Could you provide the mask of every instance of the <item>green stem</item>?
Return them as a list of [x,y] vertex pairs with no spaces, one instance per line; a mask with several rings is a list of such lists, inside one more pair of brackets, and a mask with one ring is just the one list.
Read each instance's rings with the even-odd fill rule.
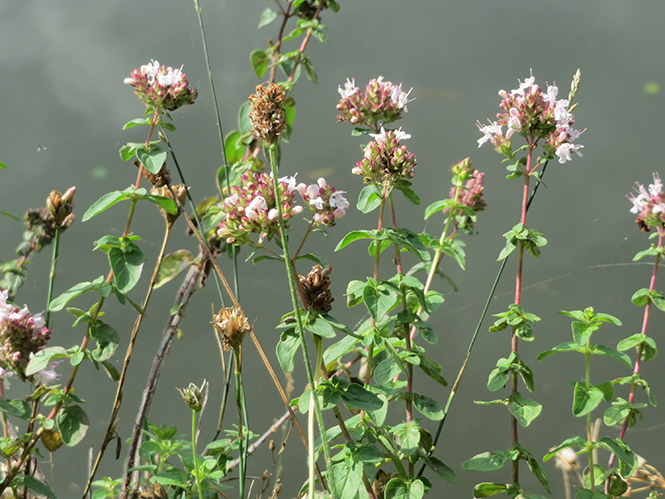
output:
[[[591,426],[591,413],[588,411],[586,420],[587,438],[588,443],[587,447],[589,463],[589,474],[591,490],[593,496],[595,493],[594,465],[593,452],[593,434]],[[590,342],[588,339],[585,352],[585,380],[586,392],[588,393],[591,387],[590,374]]]
[[[265,146],[272,170],[276,206],[278,213],[279,232],[284,255],[294,313],[297,325],[297,330],[301,343],[307,376],[310,387],[315,387],[315,385],[309,352],[306,341],[300,308],[298,303],[297,290],[298,286],[288,249],[288,240],[285,227],[280,197],[278,176],[280,152],[279,143]],[[326,431],[319,399],[314,391],[312,396],[324,454],[327,468],[327,479],[333,499],[338,498],[337,494],[329,446],[325,438]],[[309,445],[313,448],[315,442],[310,440]]]
[[201,499],[203,498],[201,485],[199,464],[197,454],[196,442],[197,424],[197,411],[192,409],[192,448],[194,467],[194,475],[196,482],[199,498]]
[[49,329],[50,321],[50,315],[51,313],[49,308],[52,300],[54,283],[56,275],[56,266],[58,257],[59,249],[60,236],[61,232],[59,228],[56,228],[55,231],[54,243],[52,255],[51,268],[49,277],[49,281],[47,299],[46,313],[45,320],[45,327]]
[[236,392],[236,398],[238,410],[238,423],[239,433],[238,437],[239,445],[239,496],[241,499],[245,497],[246,467],[247,461],[246,428],[247,424],[246,419],[246,408],[242,383],[240,353],[239,351],[234,351]]

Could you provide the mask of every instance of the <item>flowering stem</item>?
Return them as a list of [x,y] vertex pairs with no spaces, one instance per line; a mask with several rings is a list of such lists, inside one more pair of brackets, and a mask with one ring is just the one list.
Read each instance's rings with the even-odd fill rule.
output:
[[[665,234],[665,230],[661,227],[657,227],[658,233],[658,242],[657,249],[660,251],[657,253],[650,282],[649,291],[652,292],[655,288],[655,283],[661,252],[663,248],[663,241]],[[634,364],[633,375],[639,375],[641,360],[644,348],[644,341],[637,347],[637,356]],[[648,300],[645,307],[641,334],[646,335],[650,312],[651,300]],[[630,420],[631,414],[629,413],[623,423],[620,433],[619,438],[623,440]],[[632,382],[628,400],[629,405],[633,403],[637,384]],[[614,460],[615,454],[611,453],[608,463],[608,467],[612,466]]]
[[[269,158],[273,179],[273,185],[278,218],[279,229],[286,267],[294,312],[297,325],[297,330],[301,343],[307,376],[310,387],[315,387],[315,381],[313,375],[310,358],[304,331],[297,294],[298,285],[290,258],[282,208],[278,177],[279,163],[279,142],[265,147]],[[327,479],[332,497],[336,498],[337,494],[329,446],[325,438],[326,431],[318,396],[313,391],[312,396],[327,468]],[[309,445],[314,447],[314,441],[310,440]]]
[[[592,496],[595,492],[594,465],[593,439],[594,439],[591,422],[591,413],[588,411],[586,424],[587,432],[587,450],[589,462],[589,476]],[[587,343],[585,351],[585,374],[586,392],[589,393],[591,387],[590,376],[590,340],[587,340]]]
[[60,236],[61,232],[60,228],[56,228],[55,231],[53,251],[52,255],[51,268],[49,278],[49,282],[47,298],[47,302],[45,320],[45,327],[49,329],[50,321],[50,304],[52,300],[54,283],[56,275],[56,267],[58,256],[59,250]]

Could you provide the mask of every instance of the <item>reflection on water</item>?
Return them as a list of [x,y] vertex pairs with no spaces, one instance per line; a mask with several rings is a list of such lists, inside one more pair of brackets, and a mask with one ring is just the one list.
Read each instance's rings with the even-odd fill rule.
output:
[[[419,161],[414,186],[423,202],[421,207],[398,205],[398,224],[418,230],[423,227],[422,208],[448,192],[450,165],[471,154],[475,167],[486,172],[487,211],[479,214],[478,236],[465,238],[468,269],[465,273],[444,261],[444,269],[459,287],[457,294],[443,281],[437,282],[447,301],[431,320],[441,339],[430,352],[443,366],[445,378],[454,379],[497,269],[503,233],[513,225],[519,209],[519,186],[506,181],[503,166],[490,148],[478,150],[476,120],[483,122],[498,111],[497,89],[512,87],[532,69],[539,81],[567,82],[579,66],[583,72],[576,126],[586,128],[584,158],[550,168],[529,217],[549,241],[538,261],[526,261],[524,306],[543,319],[535,329],[536,340],[521,351],[536,373],[536,399],[544,405],[543,414],[522,434],[526,445],[539,457],[572,433],[583,433],[583,422],[572,418],[570,382],[584,377],[583,366],[575,357],[534,361],[539,352],[570,338],[570,322],[555,312],[588,307],[620,317],[625,328],[604,327],[601,340],[610,347],[640,326],[642,313],[629,302],[634,291],[647,285],[650,267],[627,262],[649,243],[635,226],[625,196],[635,181],[646,182],[661,163],[663,95],[655,90],[665,82],[665,70],[659,48],[665,45],[665,4],[591,0],[526,5],[517,1],[420,2],[418,9],[397,0],[342,2],[340,14],[327,16],[330,42],[307,50],[319,74],[319,86],[303,80],[295,88],[298,111],[292,142],[283,148],[283,170],[305,181],[334,175],[334,184],[353,200],[363,186],[350,172],[364,143],[335,121],[338,84],[353,76],[359,84],[381,74],[414,89],[415,100],[400,124],[410,135]],[[16,214],[43,203],[49,191],[76,184],[77,222],[63,238],[56,293],[107,272],[106,255],[92,251],[92,241],[109,232],[120,234],[128,208],[120,204],[92,221],[80,224],[82,213],[105,192],[126,187],[135,179],[135,168],[119,160],[118,149],[124,142],[142,140],[136,131],[120,131],[124,123],[142,114],[142,107],[122,81],[134,67],[153,59],[184,66],[192,84],[202,92],[197,104],[173,117],[179,130],[171,137],[197,200],[215,193],[213,178],[220,163],[213,110],[193,6],[182,1],[110,2],[6,2],[0,6],[1,117],[0,158],[10,169],[1,173],[2,209]],[[473,400],[487,400],[486,380],[498,356],[508,355],[508,337],[487,332],[484,324],[436,454],[460,475],[459,485],[438,485],[450,497],[466,497],[477,480],[504,480],[502,473],[482,475],[461,471],[461,461],[483,450],[507,448],[509,423],[503,411],[474,405]],[[246,1],[203,5],[224,128],[234,128],[238,109],[257,84],[246,55],[273,34],[270,27],[254,30],[266,2]],[[174,401],[174,387],[209,379],[213,388],[202,435],[213,434],[219,400],[220,367],[210,323],[210,305],[217,295],[211,287],[196,295],[183,323],[183,339],[173,345],[151,413],[154,423],[176,423],[184,433],[188,423],[186,407]],[[241,301],[266,350],[272,351],[279,335],[273,327],[290,308],[280,265],[242,263]],[[333,267],[334,316],[353,325],[365,311],[345,308],[343,293],[349,280],[371,272],[372,260],[360,246],[335,254],[331,250],[347,230],[373,227],[375,220],[350,212],[327,237],[312,238],[311,251],[325,256]],[[118,429],[123,438],[128,436],[141,390],[177,286],[175,282],[156,291],[138,343]],[[260,433],[280,414],[281,405],[255,352],[248,348],[245,357],[249,409],[251,429]],[[83,444],[97,448],[109,413],[114,384],[88,366],[76,386],[91,417],[91,430]],[[663,424],[656,410],[648,410],[626,439],[658,469],[665,470]],[[74,497],[86,479],[84,449],[59,449],[56,463],[71,463],[67,470],[55,468],[54,487],[61,497]],[[30,267],[31,278],[16,298],[36,311],[44,300],[49,258],[44,251]],[[151,264],[156,256],[162,228],[161,218],[147,209],[138,215],[134,229]],[[284,497],[296,496],[305,462],[300,444],[291,439],[285,473],[299,476],[285,484]],[[69,346],[79,343],[82,331],[69,327],[74,320],[64,313],[55,315],[54,341]],[[498,313],[512,301],[514,262],[510,262],[489,313]],[[20,225],[4,219],[0,258],[8,261],[21,236]],[[126,309],[111,301],[106,318],[126,339],[134,319]],[[643,373],[662,400],[665,389],[662,368],[647,362]],[[600,360],[593,368],[598,380],[626,374]],[[268,453],[259,452],[250,465],[250,474],[260,475],[269,464]],[[562,497],[562,483],[552,463],[546,463],[555,497]],[[100,473],[118,476],[122,464],[107,455]],[[170,251],[197,246],[178,229]],[[423,392],[437,390],[425,380],[416,379]],[[297,391],[304,385],[303,373],[296,373]],[[438,233],[437,222],[428,220],[428,231]],[[659,319],[654,316],[653,333],[658,341]],[[436,397],[442,403],[449,393],[443,390]],[[228,260],[221,259],[224,270],[231,273]]]

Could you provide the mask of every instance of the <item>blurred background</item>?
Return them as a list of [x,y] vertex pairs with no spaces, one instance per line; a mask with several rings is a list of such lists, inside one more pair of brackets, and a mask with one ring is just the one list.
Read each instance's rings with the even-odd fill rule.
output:
[[[571,416],[572,382],[584,377],[583,356],[567,354],[536,361],[538,353],[570,339],[570,320],[556,311],[592,308],[621,318],[624,327],[604,326],[594,339],[609,346],[640,330],[642,311],[630,303],[631,294],[650,283],[651,262],[632,263],[633,255],[651,244],[635,224],[626,195],[636,181],[648,185],[662,158],[665,67],[663,62],[665,3],[650,1],[600,0],[550,2],[459,0],[446,1],[343,0],[338,15],[326,10],[321,21],[328,26],[329,45],[312,40],[306,50],[318,74],[318,85],[301,78],[294,90],[297,112],[293,138],[282,150],[282,172],[312,183],[321,175],[346,193],[353,206],[327,237],[310,237],[307,249],[326,258],[333,267],[334,315],[351,326],[364,317],[364,308],[347,309],[343,295],[348,281],[372,274],[372,260],[359,242],[336,254],[332,250],[348,230],[376,227],[376,214],[364,216],[353,208],[363,181],[349,171],[362,156],[363,138],[351,137],[351,125],[336,123],[337,87],[352,77],[360,87],[379,75],[412,91],[408,114],[397,124],[413,136],[406,144],[419,158],[413,185],[423,203],[419,208],[397,196],[398,224],[440,235],[442,216],[423,221],[424,207],[448,195],[451,165],[468,156],[485,176],[487,210],[479,214],[476,236],[462,236],[467,245],[466,273],[444,258],[443,268],[460,289],[439,280],[435,284],[447,300],[430,320],[441,339],[427,350],[452,385],[499,265],[495,260],[504,244],[503,234],[519,221],[521,181],[507,181],[501,159],[488,144],[478,150],[476,123],[497,115],[500,89],[511,90],[532,71],[539,85],[556,82],[563,98],[578,67],[582,73],[575,128],[588,129],[579,140],[585,156],[564,164],[552,163],[529,214],[528,226],[543,232],[549,242],[539,259],[525,259],[523,306],[543,319],[535,328],[536,341],[520,346],[522,357],[535,371],[536,399],[544,406],[541,416],[520,433],[524,445],[540,458],[564,439],[584,432],[584,420]],[[194,2],[156,0],[100,2],[0,1],[0,159],[10,169],[0,172],[0,209],[22,216],[28,208],[43,206],[49,192],[76,186],[76,222],[62,237],[55,296],[78,282],[92,280],[109,270],[105,254],[92,251],[94,241],[106,234],[121,235],[129,205],[121,204],[86,223],[79,222],[86,209],[106,192],[127,187],[135,181],[136,167],[121,161],[117,151],[125,142],[146,140],[143,126],[122,132],[123,124],[143,115],[144,106],[122,80],[152,59],[183,70],[200,93],[199,101],[172,114],[178,130],[170,136],[196,201],[215,194],[214,178],[221,161],[215,118]],[[485,321],[435,454],[458,473],[459,483],[449,484],[429,475],[441,497],[470,497],[475,482],[509,480],[508,467],[496,473],[471,473],[461,469],[462,462],[481,451],[505,449],[510,445],[508,414],[502,408],[477,406],[473,401],[498,398],[484,387],[497,359],[509,355],[509,333],[488,333],[491,318]],[[221,394],[221,366],[210,321],[211,304],[220,305],[213,286],[196,294],[181,325],[183,336],[171,348],[150,415],[152,423],[176,425],[187,434],[190,414],[175,388],[208,380],[212,387],[201,436],[203,443],[213,435]],[[201,3],[224,132],[237,128],[237,111],[259,82],[249,64],[249,53],[277,36],[277,23],[256,30],[262,10],[275,4],[257,0],[205,2]],[[91,418],[90,432],[79,447],[59,449],[54,470],[47,462],[42,465],[59,497],[78,497],[87,478],[86,447],[98,448],[107,422],[116,385],[87,363],[74,386]],[[291,309],[283,267],[273,262],[241,263],[241,304],[273,361],[279,317]],[[118,429],[124,441],[130,434],[140,396],[180,279],[155,292],[136,346]],[[284,409],[252,344],[244,348],[244,371],[251,430],[261,434]],[[626,442],[658,469],[664,469],[665,422],[661,408],[647,408],[642,421],[626,435]],[[45,307],[51,247],[33,259],[29,279],[15,299],[37,313]],[[161,240],[163,219],[151,205],[140,205],[132,228],[148,258],[145,271],[152,268]],[[305,475],[305,454],[296,435],[288,441],[282,497],[295,497]],[[120,369],[135,312],[110,299],[105,320],[119,331],[122,342],[114,360]],[[54,316],[52,345],[74,346],[85,333],[66,312]],[[1,218],[0,259],[11,260],[24,228],[21,223]],[[502,312],[513,300],[515,259],[510,260],[489,313]],[[624,365],[594,358],[591,373],[595,383],[630,374]],[[664,371],[659,358],[644,365],[642,372],[661,400],[665,395]],[[444,404],[449,392],[419,377],[415,388]],[[179,221],[169,251],[197,248]],[[259,476],[271,463],[269,451],[262,447],[250,462],[249,474]],[[122,461],[107,453],[98,476],[120,476]],[[545,464],[555,497],[563,497],[561,474],[551,461]],[[659,343],[664,331],[661,311],[652,312],[649,332]],[[523,486],[545,493],[523,467]],[[297,364],[295,397],[305,384],[304,370]],[[130,295],[141,302],[147,285],[146,277]],[[86,309],[93,298],[85,296],[71,304]],[[616,437],[619,430],[603,427],[600,434]],[[16,397],[22,389],[16,381],[7,396]],[[393,275],[387,260],[382,278]],[[70,372],[64,363],[59,369],[65,379]],[[629,390],[622,386],[616,394],[626,398]],[[298,240],[305,223],[291,237]]]

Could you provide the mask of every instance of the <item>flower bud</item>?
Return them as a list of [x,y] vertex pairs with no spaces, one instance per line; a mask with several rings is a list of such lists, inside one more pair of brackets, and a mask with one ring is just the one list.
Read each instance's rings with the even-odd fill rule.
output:
[[178,389],[186,403],[193,411],[198,412],[202,410],[203,404],[203,399],[202,390],[205,388],[206,382],[205,380],[200,388],[194,384],[190,383],[188,388],[182,389]]

